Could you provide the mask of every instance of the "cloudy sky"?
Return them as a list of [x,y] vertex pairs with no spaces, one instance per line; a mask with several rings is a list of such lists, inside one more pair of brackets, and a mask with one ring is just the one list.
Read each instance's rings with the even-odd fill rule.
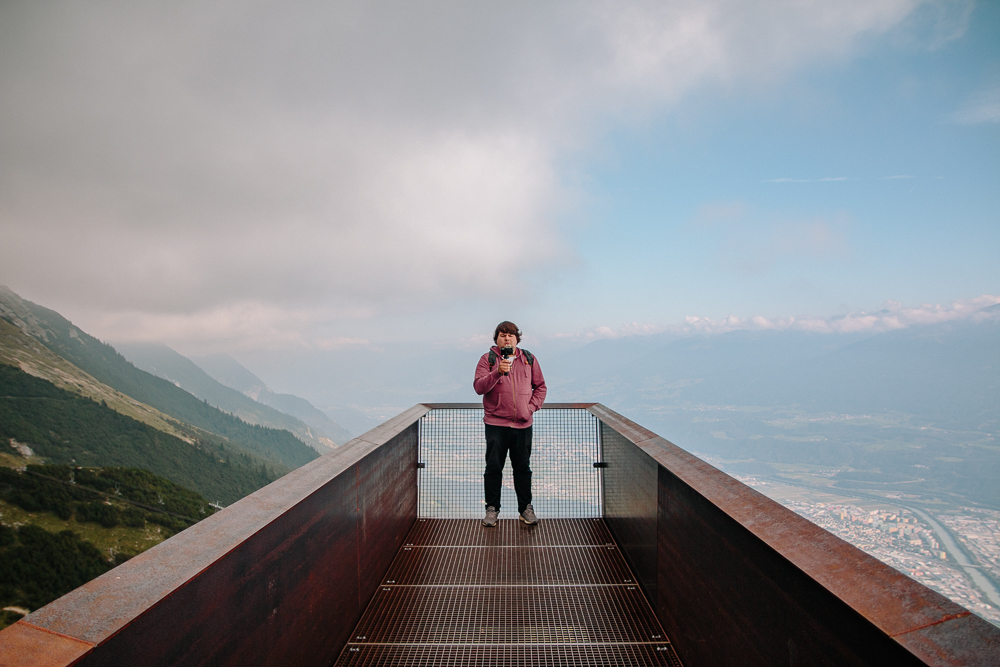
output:
[[55,308],[104,340],[160,340],[188,353],[281,350],[334,353],[422,336],[447,344],[481,345],[498,320],[515,319],[537,342],[691,327],[715,330],[744,326],[890,326],[963,314],[1000,300],[1000,3],[941,0],[590,2],[292,2],[43,2],[7,0],[0,5],[0,281],[31,300]]

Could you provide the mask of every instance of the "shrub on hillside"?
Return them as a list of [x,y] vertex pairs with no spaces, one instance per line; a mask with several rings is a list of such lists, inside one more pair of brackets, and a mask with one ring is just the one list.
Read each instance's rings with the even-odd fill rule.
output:
[[46,604],[111,569],[118,563],[108,561],[98,549],[69,530],[51,533],[37,526],[29,524],[16,529],[4,527],[0,532],[0,543],[5,543],[0,549],[0,560],[4,565],[0,570],[0,603],[4,606],[16,606],[34,610]]

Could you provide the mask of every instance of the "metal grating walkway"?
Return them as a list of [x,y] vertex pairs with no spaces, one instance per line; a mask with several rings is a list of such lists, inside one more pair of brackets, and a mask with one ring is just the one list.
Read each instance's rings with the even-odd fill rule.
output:
[[516,519],[501,519],[497,529],[481,528],[478,519],[418,519],[362,618],[336,665],[633,665],[680,666],[679,660],[602,520],[598,519],[548,519],[533,527],[522,526]]

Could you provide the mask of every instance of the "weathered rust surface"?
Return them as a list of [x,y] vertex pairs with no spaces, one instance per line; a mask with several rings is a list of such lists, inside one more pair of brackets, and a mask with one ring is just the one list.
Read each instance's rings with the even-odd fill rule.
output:
[[896,635],[896,639],[916,655],[933,655],[938,661],[934,664],[951,665],[1000,665],[1000,634],[984,620],[970,613]]
[[701,460],[601,405],[589,410],[660,464],[657,482],[657,613],[686,665],[738,663],[761,664],[995,664],[1000,631],[959,606],[744,485]]
[[389,568],[417,516],[417,460],[418,456],[417,423],[413,424],[396,436],[391,447],[385,446],[373,452],[358,463],[359,542],[359,597],[362,611],[377,588],[383,575]]
[[[480,407],[474,404],[421,404],[233,505],[0,632],[0,665],[207,664],[330,664],[343,646],[416,517],[416,421],[433,407]],[[615,433],[605,432],[607,519],[687,667],[703,664],[996,664],[1000,649],[1000,630],[641,427],[598,404],[546,404],[546,408],[587,408]]]
[[809,576],[682,482],[661,466],[659,485],[659,587],[655,606],[664,628],[687,665],[747,664],[752,665],[801,664],[806,665],[893,665],[922,664],[919,660]]
[[229,665],[258,664],[316,664],[337,654],[337,639],[344,641],[351,623],[360,613],[357,591],[357,531],[355,471],[351,469],[292,508],[203,571],[95,648],[81,665],[124,664],[171,665],[183,663]]
[[[335,658],[367,603],[361,585],[370,586],[368,568],[391,558],[416,516],[416,421],[429,410],[419,405],[292,473],[32,614],[22,622],[95,647],[77,664],[327,664]],[[0,633],[0,647],[11,644],[22,630],[9,628]],[[378,499],[379,488],[391,492],[383,507]],[[366,522],[361,519],[364,508],[375,512]],[[0,651],[0,665],[9,657]]]
[[357,443],[320,458],[136,557],[30,615],[28,619],[36,625],[98,645],[141,614],[210,567],[281,516],[284,512],[320,489],[331,480],[350,470],[357,456],[366,453],[369,443]]
[[603,470],[604,488],[604,519],[650,601],[655,601],[658,579],[657,556],[657,477],[658,466],[655,460],[608,426],[601,423],[603,458],[607,465]]
[[92,644],[43,629],[21,620],[0,632],[0,667],[58,667],[71,664],[92,649]]

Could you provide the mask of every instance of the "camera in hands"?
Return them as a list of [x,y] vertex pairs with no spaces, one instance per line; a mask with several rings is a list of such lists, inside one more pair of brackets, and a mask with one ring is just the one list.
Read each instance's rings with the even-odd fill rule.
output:
[[[502,357],[505,361],[509,361],[512,356],[513,356],[514,352],[513,347],[508,345],[501,348],[500,352]],[[507,373],[503,373],[503,375],[507,375]]]

